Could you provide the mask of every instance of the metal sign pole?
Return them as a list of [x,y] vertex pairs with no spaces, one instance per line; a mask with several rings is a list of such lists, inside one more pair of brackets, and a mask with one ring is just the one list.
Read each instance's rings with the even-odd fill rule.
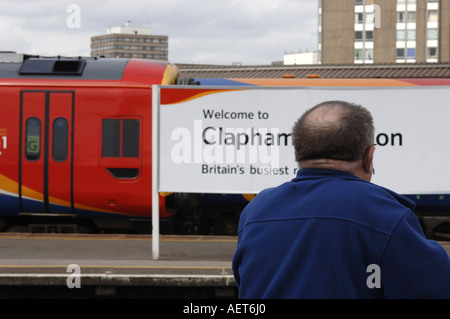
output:
[[152,88],[152,256],[153,260],[159,260],[159,194],[158,190],[159,168],[159,156],[158,152],[159,136],[158,132],[159,128],[159,111],[158,113],[159,105],[159,87],[155,85]]

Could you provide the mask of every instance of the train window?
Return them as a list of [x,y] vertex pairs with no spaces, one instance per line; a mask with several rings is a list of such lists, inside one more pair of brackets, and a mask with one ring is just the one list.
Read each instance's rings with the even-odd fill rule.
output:
[[138,119],[123,119],[122,150],[122,157],[139,157],[139,142],[140,124]]
[[59,162],[63,162],[67,159],[68,151],[68,121],[64,118],[56,118],[53,123],[53,146],[52,155],[54,160]]
[[29,117],[26,122],[25,155],[26,158],[31,161],[35,161],[39,159],[40,155],[40,151],[41,129],[41,122],[39,118],[33,117]]
[[54,73],[71,74],[81,74],[83,70],[86,63],[86,61],[84,60],[56,60],[54,64],[53,71]]
[[82,75],[84,69],[86,65],[86,59],[47,59],[29,58],[24,61],[19,71],[20,74],[25,75],[45,74],[48,75]]
[[102,119],[102,157],[120,157],[120,128],[121,124],[119,119]]
[[102,157],[124,157],[128,158],[133,157],[139,157],[140,133],[140,119],[102,119]]
[[139,169],[135,168],[107,168],[108,171],[116,178],[129,179],[133,179],[139,176]]

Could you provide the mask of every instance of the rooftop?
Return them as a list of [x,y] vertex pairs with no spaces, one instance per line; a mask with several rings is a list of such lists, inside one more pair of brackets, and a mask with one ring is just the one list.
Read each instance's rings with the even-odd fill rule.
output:
[[305,78],[311,75],[323,78],[450,78],[450,64],[439,64],[386,64],[380,65],[376,64],[344,65],[270,65],[248,66],[184,64],[176,64],[183,77],[196,78],[281,78],[285,76],[300,78]]
[[133,26],[131,21],[128,21],[122,26],[111,27],[107,29],[107,34],[132,34],[147,35],[151,35],[151,27],[145,27]]

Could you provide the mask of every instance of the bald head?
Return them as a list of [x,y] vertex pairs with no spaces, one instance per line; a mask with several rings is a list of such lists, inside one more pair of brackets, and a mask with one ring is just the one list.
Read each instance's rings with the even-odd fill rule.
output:
[[373,118],[368,110],[361,106],[341,101],[328,101],[317,105],[303,114],[301,118],[295,123],[292,134],[294,147],[296,152],[296,159],[299,163],[302,161],[314,159],[327,159],[353,162],[362,159],[368,147],[373,144],[374,134]]

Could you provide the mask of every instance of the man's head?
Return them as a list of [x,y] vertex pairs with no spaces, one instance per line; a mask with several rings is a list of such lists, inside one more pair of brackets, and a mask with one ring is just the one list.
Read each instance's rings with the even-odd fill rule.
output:
[[[317,105],[303,114],[298,121],[294,124],[292,135],[296,159],[301,167],[310,166],[320,160],[329,163],[354,164],[358,163],[366,157],[369,150],[373,148],[374,134],[373,118],[369,111],[362,106],[342,101],[327,101]],[[371,151],[370,162],[373,155],[373,151]]]

